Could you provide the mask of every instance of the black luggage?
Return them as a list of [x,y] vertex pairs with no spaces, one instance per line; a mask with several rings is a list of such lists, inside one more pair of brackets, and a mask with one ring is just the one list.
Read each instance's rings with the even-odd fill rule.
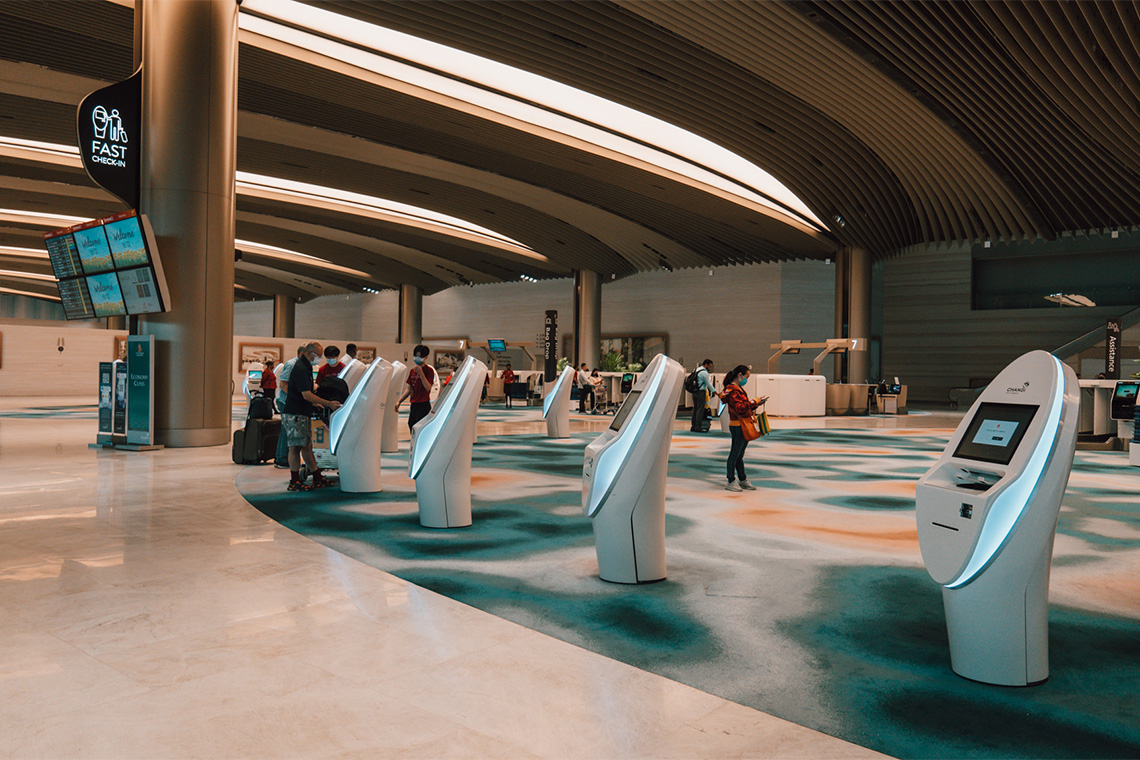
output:
[[232,459],[237,464],[256,464],[275,459],[278,438],[281,433],[281,421],[276,419],[248,419],[244,429],[235,431],[232,448]]
[[260,395],[254,396],[250,399],[247,419],[272,419],[274,415],[273,401],[267,396]]
[[338,377],[329,376],[321,380],[320,384],[315,393],[318,397],[330,401],[334,401],[344,404],[350,394],[347,382]]

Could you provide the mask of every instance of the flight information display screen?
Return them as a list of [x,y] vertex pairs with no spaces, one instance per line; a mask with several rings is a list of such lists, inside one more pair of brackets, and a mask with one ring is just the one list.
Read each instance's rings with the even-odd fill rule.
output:
[[64,233],[45,238],[45,243],[55,277],[60,280],[83,275],[82,265],[74,238],[70,233]]
[[127,314],[126,308],[116,273],[112,271],[100,274],[88,276],[86,282],[90,294],[96,317],[122,316]]
[[160,261],[156,253],[153,234],[145,217],[133,210],[44,234],[44,240],[59,288],[67,319],[87,319],[99,317],[159,313],[168,310],[168,295]]
[[1003,465],[1007,465],[1012,459],[1039,407],[1035,405],[1029,405],[985,402],[979,405],[954,453],[955,457]]
[[626,420],[630,414],[636,403],[642,391],[632,391],[627,396],[623,404],[619,410],[610,426],[610,430],[620,431]]
[[490,351],[495,352],[505,352],[507,349],[505,340],[490,339],[488,342]]
[[76,228],[72,233],[77,247],[84,271],[88,275],[114,270],[114,262],[109,244],[101,224],[93,227],[83,228]]
[[96,318],[96,314],[88,291],[86,281],[82,278],[60,280],[59,287],[61,301],[67,320]]

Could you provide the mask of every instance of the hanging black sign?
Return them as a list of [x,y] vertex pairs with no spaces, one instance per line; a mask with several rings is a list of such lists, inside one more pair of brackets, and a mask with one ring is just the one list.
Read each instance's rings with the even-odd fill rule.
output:
[[1106,329],[1105,358],[1105,379],[1120,379],[1120,359],[1121,335],[1123,327],[1121,318],[1107,320]]
[[546,310],[544,329],[544,382],[548,383],[554,381],[557,375],[557,310]]
[[141,82],[141,68],[128,79],[93,92],[86,96],[79,106],[77,116],[77,135],[83,166],[92,180],[122,200],[131,208],[138,208],[140,192]]

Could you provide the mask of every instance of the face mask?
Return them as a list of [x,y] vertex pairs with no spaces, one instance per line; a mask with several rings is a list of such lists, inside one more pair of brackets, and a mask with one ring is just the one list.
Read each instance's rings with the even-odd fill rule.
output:
[[424,361],[424,357],[414,357],[413,360],[416,365],[422,365]]
[[339,363],[339,359],[329,358],[326,357],[325,362],[330,366],[334,366]]
[[747,384],[748,378],[749,377],[743,376],[739,379],[738,383],[741,387],[745,386]]
[[313,354],[309,356],[309,360],[311,364],[315,364],[319,362],[320,356],[316,354]]

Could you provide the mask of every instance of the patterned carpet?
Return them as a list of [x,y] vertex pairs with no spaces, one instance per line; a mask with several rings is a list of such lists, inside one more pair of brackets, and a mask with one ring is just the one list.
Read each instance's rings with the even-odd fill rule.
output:
[[241,469],[236,482],[250,503],[285,525],[346,554],[448,596],[594,651],[818,730],[899,757],[1140,757],[1140,470],[1126,467],[1120,453],[1079,452],[1061,516],[1055,553],[1050,614],[1051,680],[1038,687],[1018,689],[987,686],[960,679],[951,672],[940,592],[921,567],[914,516],[914,483],[947,444],[949,429],[837,430],[781,429],[751,446],[745,459],[758,492],[735,494],[722,490],[726,436],[676,433],[671,450],[666,512],[668,581],[640,587],[615,586],[598,580],[591,523],[580,513],[582,452],[593,433],[558,442],[536,435],[481,436],[473,457],[473,527],[449,532],[420,528],[405,452],[384,459],[384,493],[364,497],[334,490],[287,495],[285,473],[261,466]]

